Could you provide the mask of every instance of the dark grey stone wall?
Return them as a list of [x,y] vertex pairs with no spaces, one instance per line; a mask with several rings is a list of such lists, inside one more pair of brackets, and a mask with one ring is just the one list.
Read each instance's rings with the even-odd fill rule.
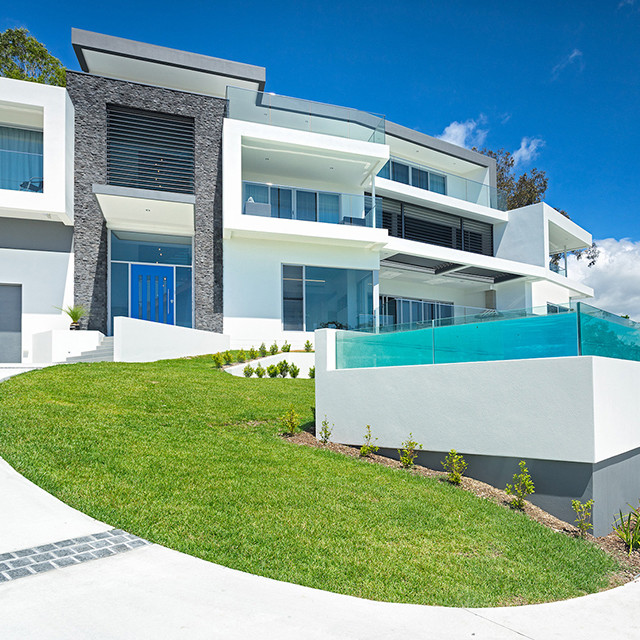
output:
[[139,84],[70,71],[67,75],[67,89],[75,109],[75,210],[74,246],[75,258],[75,303],[84,305],[89,311],[85,327],[106,332],[108,315],[107,304],[107,230],[99,205],[92,191],[92,184],[107,184],[106,129],[107,103],[195,118],[195,229],[193,262],[194,276],[194,328],[222,333],[223,319],[222,203],[221,148],[225,100],[212,97]]

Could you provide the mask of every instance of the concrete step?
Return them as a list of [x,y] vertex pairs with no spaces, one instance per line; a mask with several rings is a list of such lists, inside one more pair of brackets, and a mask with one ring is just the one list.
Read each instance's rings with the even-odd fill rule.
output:
[[113,337],[105,337],[97,348],[93,350],[83,352],[78,356],[68,357],[66,363],[89,362],[114,361],[114,354]]

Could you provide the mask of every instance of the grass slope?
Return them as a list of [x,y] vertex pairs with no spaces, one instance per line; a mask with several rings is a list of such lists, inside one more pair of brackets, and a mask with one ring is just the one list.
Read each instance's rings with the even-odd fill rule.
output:
[[455,606],[490,606],[561,599],[596,591],[605,586],[616,563],[593,545],[555,533],[519,514],[433,479],[418,478],[407,472],[369,464],[324,450],[297,446],[277,437],[279,417],[292,403],[305,422],[312,420],[313,380],[241,379],[212,369],[210,357],[145,364],[100,363],[67,365],[25,374],[0,384],[0,455],[27,477],[67,503],[99,519],[166,546],[240,570],[336,592],[380,600]]

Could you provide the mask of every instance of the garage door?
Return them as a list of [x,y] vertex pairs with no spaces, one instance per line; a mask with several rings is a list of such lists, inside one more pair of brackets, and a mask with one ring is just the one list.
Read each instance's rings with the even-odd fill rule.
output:
[[20,285],[6,285],[0,284],[0,362],[21,362],[21,329],[22,293]]

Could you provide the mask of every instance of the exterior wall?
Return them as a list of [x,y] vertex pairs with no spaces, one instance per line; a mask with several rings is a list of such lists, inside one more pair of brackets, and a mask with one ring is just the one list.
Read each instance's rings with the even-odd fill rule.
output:
[[68,329],[70,322],[66,314],[57,309],[73,303],[73,274],[72,229],[57,222],[45,222],[0,218],[0,284],[22,284],[22,362],[33,362],[32,339],[34,334],[53,329]]
[[532,501],[564,518],[571,519],[570,500],[595,498],[594,521],[596,536],[608,533],[617,509],[628,510],[627,502],[634,504],[640,494],[640,402],[635,391],[640,384],[640,363],[607,358],[582,356],[577,357],[359,369],[335,370],[335,330],[316,331],[316,404],[317,428],[324,416],[334,425],[334,441],[360,446],[365,425],[370,424],[378,445],[389,450],[397,449],[410,432],[427,449],[421,459],[438,469],[447,451],[454,448],[469,458],[468,474],[501,487],[510,480],[521,458],[528,461],[537,490]]
[[544,281],[531,283],[531,306],[536,307],[544,306],[548,303],[563,304],[568,304],[571,299],[571,292],[567,289],[557,284]]
[[33,335],[33,361],[37,363],[56,363],[65,362],[68,358],[81,355],[83,351],[92,351],[99,347],[104,335],[96,331],[71,331],[67,328],[58,330],[51,330]]
[[233,348],[257,346],[263,341],[269,346],[275,339],[280,344],[286,339],[296,349],[301,348],[307,339],[313,340],[313,332],[284,332],[282,328],[282,264],[287,264],[375,270],[379,268],[378,254],[374,252],[345,247],[234,238],[224,241],[225,264],[224,299],[225,312],[224,333],[231,336]]
[[73,169],[73,141],[74,137],[73,106],[64,88],[5,78],[0,78],[0,96],[2,96],[2,112],[10,113],[12,105],[19,109],[22,105],[42,110],[43,150],[43,176],[44,181],[42,193],[0,189],[0,215],[44,221],[52,217],[68,225],[73,224],[73,198],[72,191]]
[[244,377],[243,371],[248,363],[255,369],[259,364],[266,370],[269,365],[278,363],[284,359],[290,364],[294,364],[299,367],[300,371],[298,378],[309,378],[309,369],[315,366],[315,354],[304,352],[288,352],[256,359],[249,362],[236,365],[226,368],[225,372],[238,377]]
[[221,141],[225,100],[73,72],[69,72],[67,88],[76,109],[75,206],[77,212],[75,234],[76,271],[75,276],[75,300],[90,310],[85,326],[106,333],[108,316],[107,303],[107,228],[98,203],[92,191],[92,184],[107,184],[106,123],[106,105],[110,103],[191,117],[195,120],[195,195],[194,278],[194,328],[220,332],[222,328],[222,276]]
[[123,317],[115,317],[114,322],[114,361],[135,362],[148,362],[160,360],[216,353],[229,349],[229,337],[218,333],[193,329]]

